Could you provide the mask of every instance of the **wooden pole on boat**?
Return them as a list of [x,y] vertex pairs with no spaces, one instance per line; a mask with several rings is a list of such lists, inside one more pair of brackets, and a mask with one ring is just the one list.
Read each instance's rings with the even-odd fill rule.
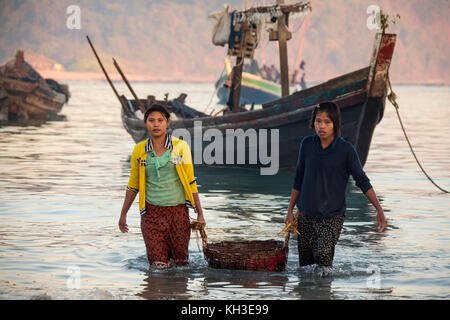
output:
[[131,111],[128,108],[124,102],[119,95],[113,84],[108,75],[94,47],[89,37],[90,36],[86,36],[91,48],[92,49],[101,68],[106,78],[115,94],[122,106],[126,113],[130,116],[132,115]]
[[[230,73],[231,79],[231,83],[228,94],[227,105],[232,112],[240,112],[240,96],[244,59],[242,47],[242,40],[241,43],[239,52],[236,56],[236,63],[232,70],[231,75]],[[244,22],[241,27],[242,35],[245,39],[246,22]],[[244,5],[246,11],[247,9],[247,0],[245,0],[245,4]]]
[[[231,85],[229,89],[229,93],[228,98],[227,105],[233,113],[240,111],[240,93],[241,89],[242,75],[244,60],[242,49],[242,42],[241,45],[241,49],[239,53],[236,57],[236,63],[233,69],[231,74],[232,78]],[[246,23],[244,22],[241,27],[243,38],[245,35]],[[245,11],[247,8],[247,0],[245,2]]]
[[114,56],[112,59],[114,65],[121,76],[123,80],[126,84],[133,96],[138,103],[139,108],[145,115],[146,110],[144,106],[138,98],[136,94],[128,81],[125,76],[115,59],[114,60]]
[[[289,82],[288,65],[287,48],[287,44],[288,36],[289,32],[286,25],[286,20],[287,14],[283,12],[283,15],[278,19],[277,23],[279,50],[280,64],[281,82],[282,96],[289,96]],[[279,0],[276,2],[280,5],[284,4],[284,0]]]
[[244,59],[242,56],[236,56],[236,64],[233,68],[231,75],[232,77],[232,81],[230,86],[227,104],[232,112],[238,112],[240,108],[240,95],[242,75]]

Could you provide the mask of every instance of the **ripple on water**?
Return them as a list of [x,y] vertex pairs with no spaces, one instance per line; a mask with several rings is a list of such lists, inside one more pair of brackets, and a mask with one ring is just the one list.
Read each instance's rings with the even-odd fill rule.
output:
[[[130,230],[129,234],[120,234],[117,225],[129,172],[129,161],[134,142],[123,128],[120,118],[120,109],[106,82],[69,82],[73,96],[69,104],[62,109],[68,120],[49,122],[40,127],[0,127],[0,275],[0,299],[277,299],[410,299],[449,299],[449,198],[435,189],[423,175],[411,155],[400,128],[393,107],[387,104],[384,117],[375,131],[365,169],[385,211],[389,226],[382,236],[376,232],[374,209],[351,180],[346,194],[348,211],[340,239],[336,248],[334,267],[328,270],[314,266],[299,268],[296,239],[291,237],[287,267],[284,272],[273,273],[215,269],[209,268],[193,237],[190,246],[190,265],[169,270],[149,270],[142,238],[137,203],[130,209],[127,220]],[[275,176],[261,176],[253,171],[196,167],[200,195],[208,226],[208,241],[263,239],[280,239],[278,232],[282,229],[289,200],[293,177],[291,173],[280,173]],[[400,86],[395,91],[401,99],[403,120],[418,156],[432,177],[446,189],[450,189],[450,149],[441,147],[450,143],[450,136],[438,134],[433,128],[441,127],[441,132],[450,132],[449,115],[449,87]],[[189,103],[194,106],[201,105],[211,97],[211,84],[177,84],[137,83],[132,85],[139,96],[145,97],[151,92],[160,98],[168,91],[172,96],[189,89]],[[72,290],[66,286],[73,275],[70,270],[80,270],[80,289]],[[126,93],[127,87],[117,82],[118,91]]]

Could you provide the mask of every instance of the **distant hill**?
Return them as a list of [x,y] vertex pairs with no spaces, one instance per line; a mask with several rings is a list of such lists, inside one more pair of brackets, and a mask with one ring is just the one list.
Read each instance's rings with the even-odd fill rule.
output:
[[[211,12],[221,10],[225,2],[214,0],[121,1],[117,0],[38,0],[22,1],[0,1],[0,63],[13,58],[16,49],[24,49],[26,59],[29,53],[62,65],[62,69],[74,72],[100,72],[99,68],[85,38],[88,33],[109,71],[114,71],[110,57],[115,57],[127,75],[142,75],[146,79],[158,81],[214,81],[222,71],[226,48],[213,46],[211,42],[211,32],[213,21],[206,16]],[[367,28],[367,7],[375,2],[371,0],[341,0],[319,1],[310,0],[313,9],[308,19],[306,32],[301,51],[299,47],[301,30],[294,33],[294,37],[289,43],[289,58],[291,70],[299,59],[305,59],[306,81],[321,81],[368,65],[375,31]],[[449,62],[450,46],[448,39],[450,8],[450,0],[377,0],[376,4],[391,15],[399,13],[402,18],[388,30],[399,35],[390,72],[393,82],[450,84]],[[263,52],[258,51],[257,57],[268,63],[278,65],[276,44],[267,41],[262,44]],[[67,29],[66,21],[70,15],[65,11],[72,4],[79,5],[81,12],[81,30]],[[234,8],[243,8],[244,0],[226,2]],[[298,25],[292,24],[291,31],[298,29]],[[258,2],[249,0],[249,6]],[[40,72],[45,66],[37,67]]]

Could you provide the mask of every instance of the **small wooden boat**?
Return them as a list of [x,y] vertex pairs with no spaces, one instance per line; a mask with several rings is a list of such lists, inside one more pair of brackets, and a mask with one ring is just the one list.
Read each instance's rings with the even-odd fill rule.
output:
[[8,122],[8,115],[7,96],[6,91],[0,87],[0,126],[6,125]]
[[[244,65],[244,70],[242,73],[242,77],[240,97],[240,103],[243,105],[260,105],[281,98],[281,85],[278,83],[264,78],[254,72],[250,68],[247,72]],[[226,74],[221,77],[216,81],[215,86],[219,100],[219,104],[226,104],[229,93],[230,77],[232,69],[231,64],[227,57],[225,60],[225,68]],[[290,87],[290,93],[292,94],[296,91],[296,87]]]
[[58,114],[61,110],[64,104],[68,101],[70,94],[67,85],[62,85],[51,79],[45,79],[38,73],[24,59],[24,55],[23,51],[17,51],[16,58],[8,62],[4,65],[0,67],[0,89],[2,97],[0,95],[0,120],[3,124],[38,125],[48,120],[53,120],[58,118]]

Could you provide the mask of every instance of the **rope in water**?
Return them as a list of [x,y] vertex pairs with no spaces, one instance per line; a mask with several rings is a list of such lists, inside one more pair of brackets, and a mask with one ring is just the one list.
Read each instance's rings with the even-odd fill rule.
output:
[[397,95],[393,92],[389,77],[389,73],[387,79],[387,80],[389,87],[390,92],[387,97],[388,97],[388,99],[395,108],[400,124],[406,140],[413,155],[417,163],[422,171],[425,175],[430,181],[434,185],[440,190],[445,193],[449,193],[450,192],[442,188],[434,182],[432,178],[428,175],[422,166],[416,155],[410,142],[405,129],[402,122],[399,112],[399,106],[396,101]]

